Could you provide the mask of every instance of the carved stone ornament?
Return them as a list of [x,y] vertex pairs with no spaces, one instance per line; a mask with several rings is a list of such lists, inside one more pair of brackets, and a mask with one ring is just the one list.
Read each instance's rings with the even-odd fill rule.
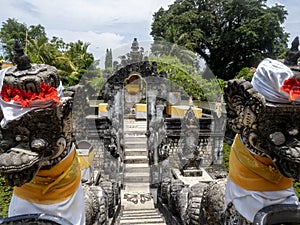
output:
[[290,66],[297,66],[298,64],[298,60],[300,57],[300,52],[298,48],[299,46],[299,38],[298,36],[292,41],[292,45],[291,47],[286,53],[285,59],[284,60],[284,64]]
[[[73,140],[72,127],[72,117],[71,113],[72,105],[72,98],[62,96],[62,88],[57,70],[52,66],[41,64],[28,64],[28,57],[17,53],[15,61],[20,64],[1,71],[1,78],[3,82],[1,89],[1,113],[0,118],[1,122],[0,157],[0,172],[5,178],[7,183],[12,186],[20,186],[32,180],[36,173],[41,169],[47,169],[56,164],[68,154]],[[15,48],[19,48],[17,44]]]
[[299,131],[300,125],[300,105],[296,104],[288,103],[283,104],[266,101],[265,97],[257,92],[253,87],[251,83],[242,79],[238,79],[230,80],[224,90],[224,100],[226,101],[226,105],[228,124],[232,130],[241,135],[243,142],[250,152],[254,154],[271,158],[278,169],[284,176],[300,180],[300,135]]
[[143,205],[146,201],[150,201],[153,197],[151,193],[128,193],[124,195],[124,199],[125,199],[130,202],[133,202],[134,204],[138,204],[140,200],[141,205],[142,203]]
[[202,156],[198,148],[199,140],[199,121],[196,117],[192,107],[190,107],[187,111],[182,121],[182,144],[181,149],[182,147],[182,153],[178,155],[183,163],[183,164],[181,168],[180,169],[183,175],[185,170],[197,170],[200,168],[202,160]]

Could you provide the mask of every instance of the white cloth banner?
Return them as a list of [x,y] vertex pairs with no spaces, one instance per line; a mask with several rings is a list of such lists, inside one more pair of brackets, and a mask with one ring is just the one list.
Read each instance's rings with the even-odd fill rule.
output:
[[[56,216],[59,216],[70,221],[74,225],[85,225],[85,211],[84,194],[81,182],[75,193],[68,199],[64,201],[58,203],[50,204],[39,204],[30,202],[19,197],[13,194],[9,207],[8,216],[14,216],[24,214],[43,213]],[[73,143],[70,151],[67,156],[62,160],[64,160],[75,150],[75,146]]]
[[253,222],[254,217],[257,212],[264,207],[271,205],[278,204],[294,204],[298,205],[299,203],[298,198],[295,193],[293,187],[284,190],[276,191],[266,191],[262,192],[256,191],[251,191],[241,188],[228,178],[227,178],[225,198],[226,205],[232,202],[239,213],[249,221]]
[[84,195],[83,190],[81,184],[80,184],[76,192],[68,199],[62,202],[53,204],[48,204],[48,205],[32,203],[21,198],[20,198],[13,194],[12,198],[10,203],[8,216],[14,216],[24,214],[43,213],[56,216],[59,216],[70,221],[74,225],[85,225],[85,218]]
[[253,77],[251,82],[253,86],[258,92],[264,96],[267,101],[277,103],[290,103],[288,94],[280,89],[286,79],[292,78],[294,75],[290,68],[285,65],[279,61],[268,58],[266,58],[259,64]]
[[[17,119],[21,117],[28,112],[37,109],[46,108],[52,104],[52,101],[48,101],[40,102],[31,107],[22,107],[22,105],[18,103],[15,103],[13,100],[9,102],[4,101],[0,95],[0,103],[1,109],[3,113],[3,119],[2,119],[0,124],[3,129],[7,123],[8,122]],[[0,70],[0,91],[1,93],[4,78],[5,74],[8,69],[7,67],[6,69]],[[63,91],[63,87],[61,81],[60,84],[58,88],[57,89],[59,99],[62,95]]]

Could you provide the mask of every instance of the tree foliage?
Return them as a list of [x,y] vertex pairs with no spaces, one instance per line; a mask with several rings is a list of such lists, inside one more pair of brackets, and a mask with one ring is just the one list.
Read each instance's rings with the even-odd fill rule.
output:
[[13,63],[14,50],[14,46],[15,40],[18,40],[22,46],[24,46],[26,51],[27,44],[28,40],[29,42],[31,41],[41,39],[47,39],[45,30],[43,26],[39,25],[36,26],[32,25],[28,27],[25,23],[19,23],[16,19],[12,19],[10,18],[8,19],[2,23],[2,27],[0,31],[0,41],[1,41],[5,56],[5,59],[9,60]]
[[7,217],[7,216],[9,205],[11,199],[12,191],[13,191],[12,188],[13,187],[7,186],[6,187],[5,180],[3,177],[0,177],[0,217]]
[[167,79],[183,89],[186,94],[193,97],[194,100],[211,101],[216,101],[218,97],[222,94],[223,87],[225,86],[225,82],[215,77],[211,77],[208,79],[203,78],[203,74],[207,73],[208,68],[202,72],[195,67],[187,64],[182,63],[177,57],[167,56],[161,56],[158,58],[151,56],[149,61],[153,61],[157,62],[158,72],[163,71],[166,73]]
[[58,69],[60,75],[64,85],[66,86],[78,84],[82,76],[93,62],[94,58],[92,54],[88,52],[89,43],[83,43],[80,39],[76,42],[65,43],[61,38],[54,37],[49,41],[46,35],[45,28],[41,25],[30,25],[29,27],[24,23],[20,23],[14,19],[9,19],[2,23],[2,27],[0,31],[0,39],[4,52],[5,58],[13,62],[14,54],[14,43],[17,38],[30,58],[32,63],[46,64],[54,66]]
[[266,4],[266,0],[249,0],[245,1],[237,0],[177,0],[166,10],[160,8],[154,15],[151,30],[151,34],[155,40],[171,42],[185,47],[199,54],[208,64],[217,77],[227,80],[233,78],[244,67],[249,67],[256,66],[263,58],[268,57],[274,58],[282,53],[283,49],[287,47],[287,42],[288,34],[284,32],[282,25],[286,18],[287,12],[282,5],[276,5],[269,8]]
[[112,69],[113,67],[113,62],[112,64],[113,59],[112,54],[112,49],[106,49],[105,64],[105,69]]

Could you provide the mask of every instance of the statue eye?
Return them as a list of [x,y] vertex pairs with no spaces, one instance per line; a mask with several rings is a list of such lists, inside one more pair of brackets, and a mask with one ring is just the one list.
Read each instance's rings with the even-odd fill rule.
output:
[[54,87],[58,86],[57,85],[57,81],[55,76],[54,75],[50,75],[49,78],[49,86]]
[[26,84],[25,87],[27,92],[37,92],[35,84],[32,82],[30,82]]
[[25,135],[16,135],[15,140],[18,142],[24,141],[28,141],[28,137]]

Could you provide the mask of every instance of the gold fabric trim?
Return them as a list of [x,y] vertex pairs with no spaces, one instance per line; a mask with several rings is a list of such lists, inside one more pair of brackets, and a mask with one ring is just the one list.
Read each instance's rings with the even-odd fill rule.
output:
[[272,183],[278,184],[282,178],[283,176],[273,164],[271,165],[267,165],[263,163],[253,156],[247,149],[243,144],[240,139],[240,136],[238,136],[236,142],[235,140],[235,145],[231,146],[238,160],[247,168],[256,174],[262,177]]
[[31,182],[25,184],[20,187],[14,187],[14,194],[19,197],[34,203],[45,204],[51,204],[63,201],[67,199],[75,193],[77,189],[80,182],[81,177],[81,173],[79,164],[75,148],[67,158],[48,170],[42,170],[38,172],[38,173]]
[[243,188],[248,190],[259,191],[273,191],[282,190],[288,188],[292,186],[292,179],[283,176],[275,166],[270,158],[257,156],[252,155],[241,141],[239,135],[237,135],[231,148],[229,167],[229,175],[230,179]]

